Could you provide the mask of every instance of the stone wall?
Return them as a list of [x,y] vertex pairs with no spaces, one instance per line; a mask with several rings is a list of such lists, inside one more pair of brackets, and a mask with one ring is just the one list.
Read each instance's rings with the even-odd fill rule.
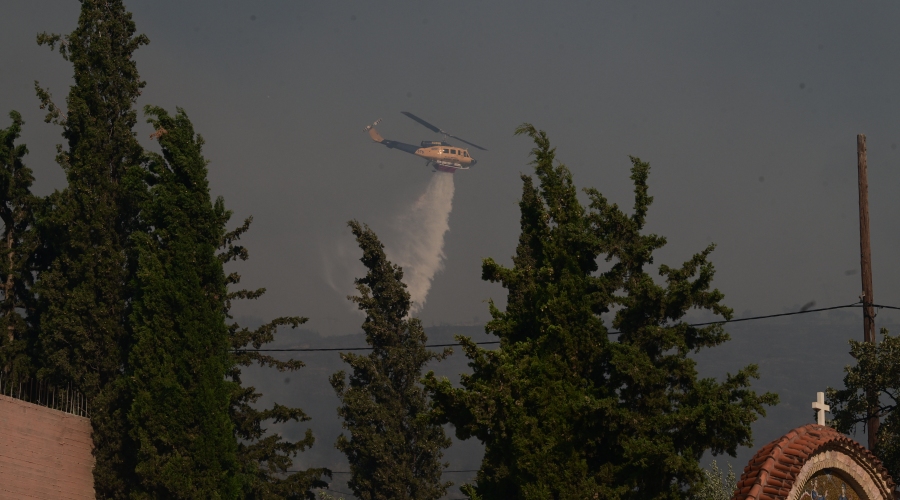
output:
[[92,472],[94,461],[92,454],[91,426],[89,419],[0,395],[0,499],[91,499],[95,498]]

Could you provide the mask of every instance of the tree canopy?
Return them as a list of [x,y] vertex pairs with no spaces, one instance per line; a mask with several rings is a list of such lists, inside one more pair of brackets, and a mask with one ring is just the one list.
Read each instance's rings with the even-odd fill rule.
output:
[[868,418],[868,408],[875,408],[875,414],[881,421],[877,433],[876,447],[872,451],[882,462],[888,470],[892,477],[900,477],[900,414],[896,410],[900,396],[900,337],[891,335],[887,329],[881,328],[882,339],[879,343],[849,340],[851,354],[857,364],[845,367],[844,389],[827,388],[826,400],[831,408],[832,419],[830,425],[840,432],[848,434],[855,433],[860,424],[865,431]]
[[752,364],[721,381],[699,378],[689,354],[729,340],[720,324],[694,328],[683,319],[694,307],[731,318],[720,291],[710,288],[714,270],[708,258],[714,247],[708,247],[678,267],[659,266],[660,284],[647,272],[655,251],[665,244],[664,237],[642,233],[652,199],[647,184],[649,165],[633,157],[634,207],[630,216],[593,189],[584,190],[590,202],[586,209],[579,200],[569,169],[555,162],[555,151],[545,133],[525,124],[516,131],[532,138],[537,187],[530,176],[523,176],[519,243],[510,268],[485,258],[481,276],[507,289],[507,307],[502,311],[490,302],[491,320],[485,329],[500,338],[499,350],[482,349],[466,338],[460,338],[474,373],[461,376],[459,388],[429,373],[427,380],[439,421],[453,424],[460,439],[475,437],[485,444],[485,455],[475,483],[461,488],[470,498],[496,499],[575,498],[684,498],[697,493],[703,477],[699,461],[704,452],[735,454],[737,446],[752,444],[750,424],[778,399],[772,394],[758,395],[748,387],[758,368]]
[[237,498],[241,488],[233,429],[229,413],[229,398],[233,390],[225,378],[230,362],[230,342],[223,304],[227,293],[223,265],[217,254],[227,216],[221,199],[214,204],[209,195],[206,166],[201,150],[203,143],[182,109],[173,117],[160,108],[146,108],[163,152],[149,155],[148,170],[149,193],[140,217],[145,230],[133,234],[137,263],[130,323],[134,338],[128,361],[129,390],[132,401],[128,416],[131,437],[137,446],[136,471],[138,482],[132,486],[131,496],[150,498]]
[[227,233],[225,227],[231,216],[221,200],[210,200],[200,139],[182,110],[173,117],[160,108],[148,108],[163,154],[147,153],[135,137],[136,101],[143,87],[133,55],[149,39],[136,33],[136,26],[121,0],[82,0],[78,26],[69,35],[39,34],[36,41],[58,51],[75,70],[65,105],[57,105],[49,89],[34,84],[47,120],[60,126],[67,145],[58,147],[57,159],[66,175],[67,187],[41,200],[33,220],[40,246],[30,254],[37,277],[33,290],[38,298],[32,314],[34,354],[30,359],[44,380],[74,386],[88,397],[94,434],[94,486],[99,498],[154,497],[310,498],[326,469],[288,472],[294,455],[314,442],[311,433],[294,443],[266,430],[263,423],[308,419],[300,409],[278,405],[266,410],[254,406],[262,394],[241,383],[241,367],[256,363],[289,371],[303,366],[295,360],[282,361],[245,348],[271,342],[278,326],[298,326],[305,318],[283,317],[251,330],[235,324],[229,314],[233,299],[260,297],[264,291],[226,290],[241,279],[235,272],[225,276],[222,266],[234,259],[247,259],[247,251],[236,243],[250,223]]
[[2,242],[0,246],[0,289],[2,296],[0,303],[0,372],[11,383],[16,384],[32,376],[35,368],[31,358],[34,349],[36,325],[35,298],[32,290],[35,253],[39,243],[34,226],[34,213],[41,201],[30,192],[34,179],[31,169],[25,166],[23,159],[28,152],[25,145],[17,143],[24,122],[18,112],[12,111],[9,115],[12,121],[8,128],[0,130],[0,219],[3,225]]
[[132,130],[136,122],[135,103],[144,84],[138,74],[133,54],[148,39],[135,33],[137,28],[120,0],[83,0],[77,26],[68,36],[40,34],[37,42],[55,48],[74,68],[74,80],[63,108],[54,103],[49,91],[36,85],[37,93],[48,113],[46,120],[61,124],[68,147],[59,149],[57,161],[65,172],[68,187],[49,196],[37,219],[42,243],[40,269],[35,287],[39,299],[41,376],[56,383],[70,383],[84,393],[90,402],[95,440],[95,487],[100,497],[125,498],[133,469],[125,412],[128,405],[122,378],[131,343],[127,323],[131,278],[135,263],[131,240],[144,196],[142,149]]
[[442,450],[451,444],[441,426],[429,421],[429,402],[420,382],[424,365],[430,361],[444,358],[449,352],[437,353],[426,348],[427,337],[419,319],[409,317],[410,295],[403,282],[403,271],[387,259],[381,243],[373,231],[353,220],[349,225],[363,253],[362,262],[368,270],[366,276],[355,280],[360,295],[350,298],[367,315],[362,326],[373,352],[365,356],[341,352],[341,359],[352,368],[348,383],[345,372],[339,371],[332,376],[331,383],[342,403],[338,411],[350,436],[340,435],[336,445],[348,458],[352,478],[348,483],[357,497],[363,500],[436,500],[444,495],[450,483],[441,483],[441,474],[446,465],[441,462]]

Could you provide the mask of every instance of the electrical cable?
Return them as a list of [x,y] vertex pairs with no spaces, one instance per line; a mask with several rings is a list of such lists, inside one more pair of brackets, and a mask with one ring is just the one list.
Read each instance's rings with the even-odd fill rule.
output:
[[[474,469],[470,470],[443,470],[442,473],[463,473],[478,472],[478,469]],[[350,471],[331,471],[332,474],[350,474]],[[288,470],[284,472],[296,473],[297,472],[304,472],[306,471],[294,470]]]
[[793,312],[768,315],[735,319],[731,320],[716,321],[704,323],[691,324],[690,326],[703,326],[715,324],[731,323],[745,321],[771,318],[803,314],[854,307],[862,307],[860,301],[852,304],[813,309],[809,309]]
[[[372,347],[349,347],[345,348],[295,348],[273,349],[237,349],[232,352],[317,352],[340,351],[361,351],[372,350]],[[446,344],[429,344],[424,347],[428,348],[449,347],[459,346],[462,344],[456,343],[450,343]],[[501,341],[488,341],[486,342],[476,342],[477,345],[499,344]]]
[[[856,302],[856,303],[844,305],[821,308],[804,310],[793,312],[767,315],[727,320],[716,321],[701,323],[695,323],[687,325],[692,327],[705,326],[754,320],[766,319],[778,317],[788,316],[811,313],[832,310],[847,308],[862,307],[861,302]],[[620,334],[624,332],[617,331],[607,333],[610,335]]]
[[[717,324],[722,324],[765,319],[834,310],[847,308],[862,307],[862,302],[857,302],[851,304],[790,312],[734,319],[700,323],[688,324],[692,327],[705,326]],[[292,348],[242,349],[237,349],[233,351],[238,353],[247,352],[318,352],[341,351],[363,351],[372,350],[372,347],[336,347],[332,348]],[[448,343],[446,344],[430,344],[423,346],[429,348],[452,347],[460,346],[460,343]],[[481,342],[475,342],[476,345],[495,345],[500,343],[500,341],[485,341]],[[873,307],[900,310],[900,307],[871,304]],[[623,333],[619,331],[611,331],[607,335],[617,335]]]

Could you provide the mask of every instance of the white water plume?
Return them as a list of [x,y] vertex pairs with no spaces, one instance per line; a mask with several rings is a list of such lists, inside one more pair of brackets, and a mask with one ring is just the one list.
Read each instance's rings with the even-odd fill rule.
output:
[[404,279],[411,297],[412,304],[410,313],[415,314],[423,308],[434,277],[443,268],[444,254],[444,237],[449,228],[449,220],[454,192],[454,174],[439,171],[434,173],[425,191],[412,205],[408,210],[397,218],[396,229],[399,237],[393,248],[385,248],[389,258],[403,269]]

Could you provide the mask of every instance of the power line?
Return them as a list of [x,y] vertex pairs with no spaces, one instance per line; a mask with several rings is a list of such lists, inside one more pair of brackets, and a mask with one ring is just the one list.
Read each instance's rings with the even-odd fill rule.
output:
[[[689,324],[686,326],[696,327],[764,319],[805,314],[848,308],[861,307],[861,302],[856,302],[851,304],[820,308],[812,309],[807,309],[799,311],[726,320]],[[371,350],[374,348],[370,347],[342,347],[320,348],[278,348],[256,349],[237,349],[233,352],[318,352],[341,351],[364,351]],[[446,343],[444,344],[430,344],[424,346],[427,348],[455,347],[462,345],[459,343]],[[476,345],[497,345],[501,341],[483,341],[481,342],[475,342]],[[872,304],[873,307],[900,310],[900,307],[889,306]],[[624,332],[619,331],[611,331],[607,335],[617,335]]]
[[[442,473],[465,473],[478,472],[478,469],[473,469],[469,470],[443,470]],[[350,474],[350,471],[331,471],[332,474]],[[306,472],[299,470],[286,470],[285,472],[295,473],[298,472]]]
[[[234,352],[316,352],[339,351],[361,351],[372,350],[372,347],[348,347],[344,348],[338,347],[332,348],[294,348],[272,349],[238,349]],[[456,343],[449,343],[445,344],[429,344],[424,347],[428,348],[449,347],[459,346],[462,344]],[[476,342],[476,344],[481,345],[499,344],[501,341],[488,341],[484,342]]]
[[[702,323],[698,323],[687,325],[692,327],[701,326],[706,326],[716,324],[721,324],[738,322],[788,316],[811,313],[832,310],[855,307],[861,307],[860,301],[852,304],[822,308],[813,309],[809,309],[793,312],[751,317]],[[610,332],[610,334],[618,334],[623,332]]]

